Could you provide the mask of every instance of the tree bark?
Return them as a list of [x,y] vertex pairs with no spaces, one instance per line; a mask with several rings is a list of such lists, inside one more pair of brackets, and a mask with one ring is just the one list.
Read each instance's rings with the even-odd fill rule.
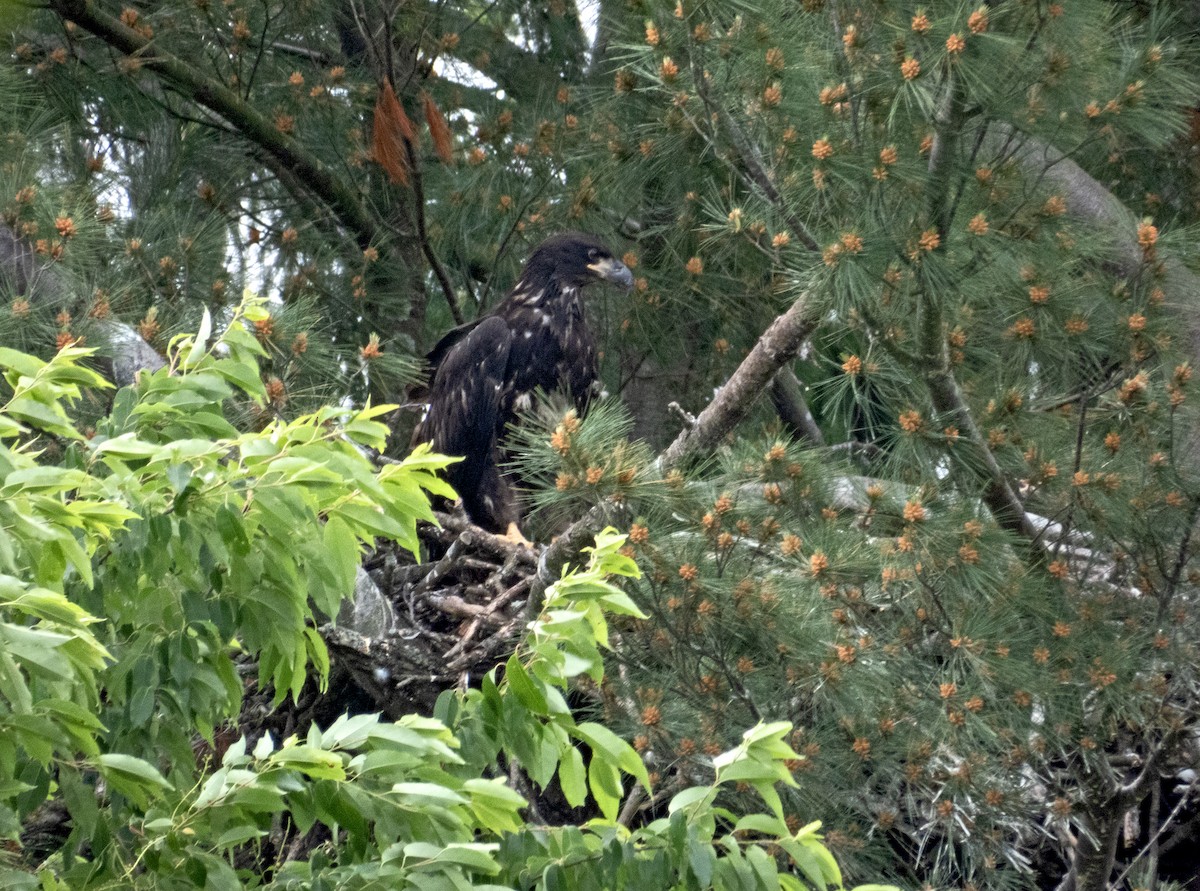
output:
[[781,368],[795,358],[804,342],[816,328],[818,320],[809,295],[801,295],[788,310],[773,321],[726,383],[720,388],[710,403],[698,416],[694,425],[682,431],[659,458],[660,468],[667,470],[679,464],[688,456],[713,450],[721,439],[745,418]]
[[775,376],[770,385],[770,397],[775,408],[782,421],[797,435],[813,446],[819,447],[826,445],[823,433],[812,414],[803,396],[803,386],[789,367],[783,366]]

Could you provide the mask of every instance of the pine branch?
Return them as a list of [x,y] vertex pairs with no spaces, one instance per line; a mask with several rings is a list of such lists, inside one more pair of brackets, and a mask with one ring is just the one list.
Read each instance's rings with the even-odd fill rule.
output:
[[[1053,146],[1025,134],[1010,125],[991,127],[986,142],[989,151],[1007,153],[1024,169],[1063,196],[1068,213],[1108,235],[1112,261],[1123,277],[1134,278],[1148,270],[1158,275],[1169,306],[1176,307],[1188,339],[1188,354],[1192,364],[1200,364],[1200,316],[1195,311],[1195,296],[1200,293],[1200,277],[1175,257],[1160,257],[1156,264],[1148,264],[1137,234],[1139,222],[1137,216],[1103,185],[1063,152]],[[1190,461],[1195,464],[1200,458],[1200,431],[1188,430],[1185,446]]]
[[[679,463],[688,454],[709,450],[747,414],[754,401],[781,368],[796,354],[817,323],[804,312],[808,301],[800,299],[785,314],[778,317],[692,427],[682,431],[659,459],[664,469]],[[1003,527],[1035,543],[1039,532],[1027,516],[1012,484],[1003,471],[978,428],[947,362],[941,318],[934,300],[926,298],[924,308],[926,379],[935,408],[952,418],[968,442],[960,442],[955,453],[985,472],[984,500]],[[941,231],[948,226],[948,184],[956,154],[958,129],[963,118],[961,89],[952,81],[941,113],[930,161],[930,185],[926,211]],[[792,219],[752,145],[725,108],[712,100],[702,71],[697,71],[695,79],[698,93],[710,114],[715,114],[728,135],[747,174],[769,200],[783,211],[795,235],[813,252],[820,247],[800,221]]]
[[949,231],[953,206],[951,199],[951,182],[955,169],[961,133],[965,120],[965,93],[959,80],[952,70],[946,77],[946,93],[935,117],[935,131],[928,164],[929,179],[926,188],[926,211],[929,222],[936,226],[941,240],[944,245]]
[[[772,399],[778,409],[787,411],[786,418],[816,444],[823,444],[823,437],[808,408],[798,383],[793,388],[778,382],[777,377],[786,364],[797,355],[803,343],[816,327],[816,319],[807,315],[809,302],[802,296],[768,328],[747,357],[693,424],[684,429],[659,459],[664,469],[676,465],[686,454],[710,449],[745,417],[762,392],[772,383]],[[767,198],[782,216],[795,237],[811,252],[818,253],[820,246],[807,227],[788,206],[762,161],[761,154],[748,135],[743,132],[725,106],[713,99],[707,74],[693,52],[693,82],[709,118],[716,118],[732,144],[741,166],[735,171]],[[715,150],[714,135],[693,120],[692,127]],[[794,374],[787,370],[787,375],[795,382]]]
[[[12,292],[34,303],[63,304],[71,297],[70,287],[57,266],[41,264],[34,249],[4,222],[0,220],[0,279]],[[119,386],[133,384],[138,372],[145,370],[157,370],[165,365],[163,358],[133,327],[121,321],[111,318],[91,320],[90,325],[108,342],[101,354],[110,364],[103,372]]]
[[1026,513],[1014,486],[1000,465],[975,421],[974,417],[948,364],[948,356],[943,355],[939,367],[929,368],[924,375],[934,407],[958,428],[960,436],[950,454],[962,465],[983,476],[984,482],[983,499],[1001,527],[1028,540],[1041,550],[1040,529]]
[[425,212],[425,198],[423,178],[417,153],[412,142],[406,141],[405,145],[409,163],[415,199],[413,209],[418,238],[424,255],[434,273],[456,325],[462,325],[465,321],[462,310],[449,277],[429,238]]
[[[742,168],[736,171],[763,195],[783,217],[793,235],[809,250],[815,253],[820,253],[820,245],[800,218],[790,209],[765,166],[758,148],[733,118],[725,105],[717,101],[712,95],[710,80],[693,51],[693,79],[697,92],[709,116],[715,116],[734,149]],[[712,136],[693,121],[694,130],[716,150]]]
[[516,104],[536,107],[556,91],[563,80],[563,71],[548,61],[552,54],[541,54],[521,47],[506,37],[504,29],[485,24],[481,21],[488,13],[490,6],[478,15],[463,13],[447,4],[440,7],[437,14],[442,33],[456,33],[460,41],[452,55],[468,62],[482,58],[489,59],[484,73],[504,90]]
[[[1001,467],[976,422],[950,365],[939,296],[926,286],[920,289],[920,361],[933,406],[941,414],[951,420],[960,432],[960,439],[949,453],[955,462],[982,476],[984,482],[983,499],[1001,527],[1030,541],[1040,553],[1039,530],[1026,514],[1013,483]],[[934,137],[929,159],[925,211],[928,222],[937,228],[944,251],[951,219],[951,182],[957,162],[959,140],[964,120],[965,91],[952,71],[947,77],[943,101],[936,114]]]
[[807,440],[811,445],[819,447],[826,445],[823,433],[803,397],[802,385],[790,367],[784,366],[775,376],[770,385],[770,397],[778,415],[793,432]]
[[153,71],[184,97],[208,109],[237,129],[244,137],[294,172],[298,181],[302,182],[327,205],[360,246],[366,248],[379,239],[378,224],[367,212],[352,187],[331,174],[319,158],[307,150],[295,139],[280,132],[271,121],[245,102],[237,93],[203,74],[179,58],[158,49],[153,42],[87,0],[49,0],[48,7],[63,19],[73,22],[138,63],[140,67]]

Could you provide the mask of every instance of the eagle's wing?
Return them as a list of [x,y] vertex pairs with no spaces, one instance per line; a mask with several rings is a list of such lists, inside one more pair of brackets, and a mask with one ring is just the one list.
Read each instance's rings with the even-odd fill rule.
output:
[[443,335],[426,356],[426,360],[431,367],[436,370],[443,362],[450,351],[467,337],[482,323],[484,319],[477,319],[454,328]]
[[432,442],[437,451],[454,456],[462,456],[464,460],[447,468],[447,479],[463,500],[468,514],[480,525],[502,532],[515,517],[511,493],[498,471],[496,450],[512,343],[512,331],[503,319],[493,316],[482,320],[445,351],[431,384],[429,410],[424,427],[424,438]]
[[[425,356],[425,361],[430,369],[429,382],[415,384],[410,388],[408,395],[411,400],[424,402],[428,402],[433,384],[433,379],[448,353],[459,343],[463,340],[481,323],[482,319],[478,319],[452,329],[441,338]],[[424,441],[419,433],[415,441]]]

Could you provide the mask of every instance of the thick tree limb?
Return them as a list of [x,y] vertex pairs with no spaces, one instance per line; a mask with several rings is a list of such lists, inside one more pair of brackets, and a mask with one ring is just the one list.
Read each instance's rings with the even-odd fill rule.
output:
[[790,367],[785,365],[775,376],[770,385],[770,397],[778,415],[795,434],[805,439],[812,445],[818,447],[826,445],[824,435],[812,414],[803,396],[803,387]]

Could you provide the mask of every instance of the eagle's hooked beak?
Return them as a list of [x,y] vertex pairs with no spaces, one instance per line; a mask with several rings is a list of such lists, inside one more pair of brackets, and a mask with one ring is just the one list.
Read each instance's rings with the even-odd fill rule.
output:
[[611,257],[604,257],[592,263],[588,264],[588,268],[599,278],[621,287],[628,292],[633,286],[634,280],[631,272],[627,266],[618,259]]

